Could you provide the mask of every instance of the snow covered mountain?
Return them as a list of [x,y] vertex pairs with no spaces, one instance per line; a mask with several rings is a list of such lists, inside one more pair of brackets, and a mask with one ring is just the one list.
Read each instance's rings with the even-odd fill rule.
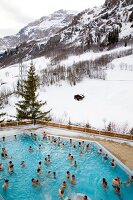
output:
[[17,46],[20,42],[21,43],[29,41],[34,40],[45,43],[49,38],[62,28],[70,23],[73,17],[77,12],[75,11],[70,11],[62,10],[62,9],[55,12],[48,16],[45,16],[31,23],[30,23],[25,27],[20,30],[16,35],[9,36],[3,37],[5,38],[0,38],[0,49],[1,51],[10,48],[10,49]]
[[54,13],[47,17],[43,17],[20,30],[20,32],[15,36],[9,36],[4,38],[0,40],[0,48],[11,47],[16,46],[21,39],[21,43],[19,47],[12,49],[4,55],[0,55],[0,67],[6,66],[11,64],[18,63],[20,55],[18,53],[21,49],[21,57],[27,60],[31,58],[35,58],[39,57],[43,55],[58,57],[62,58],[67,54],[80,54],[86,51],[92,50],[97,51],[106,50],[111,48],[115,48],[115,46],[125,46],[133,44],[133,0],[106,0],[104,5],[99,7],[95,7],[92,9],[87,9],[80,13],[76,14],[75,12],[60,10]]
[[133,0],[106,0],[104,5],[100,7],[91,9],[88,9],[80,13],[74,17],[71,24],[69,24],[67,28],[62,29],[59,33],[61,39],[60,41],[66,44],[71,44],[72,46],[72,42],[75,46],[81,47],[87,49],[89,49],[96,45],[98,47],[104,48],[105,47],[111,44],[111,38],[108,37],[112,37],[112,44],[115,43],[114,36],[114,35],[119,38],[118,39],[119,43],[125,42],[125,39],[128,42],[133,42]]

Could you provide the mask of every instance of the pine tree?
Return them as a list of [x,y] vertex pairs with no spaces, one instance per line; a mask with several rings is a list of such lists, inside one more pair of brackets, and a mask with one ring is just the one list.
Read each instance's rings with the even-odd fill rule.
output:
[[108,36],[108,40],[109,44],[114,44],[118,42],[119,40],[119,30],[117,27],[115,30],[114,28],[112,32],[109,32]]
[[37,74],[36,76],[35,69],[35,68],[32,62],[30,68],[28,72],[27,79],[23,81],[23,87],[22,85],[23,90],[18,90],[18,93],[21,98],[21,100],[16,104],[17,106],[16,108],[17,112],[17,116],[18,120],[26,119],[30,119],[34,121],[33,122],[37,119],[41,119],[43,118],[46,120],[50,120],[50,118],[46,116],[48,115],[50,111],[45,112],[41,112],[41,107],[46,104],[46,100],[43,104],[42,101],[37,101],[38,94],[36,94],[39,86],[39,78]]
[[130,133],[132,136],[133,134],[133,128],[131,128]]
[[17,81],[17,86],[16,90],[19,97],[20,91],[21,93],[23,89],[22,86],[22,82],[21,84],[20,80]]
[[91,126],[89,122],[86,123],[86,128],[89,128],[87,129],[91,128]]
[[112,125],[110,121],[107,127],[107,131],[112,131]]
[[[2,105],[2,100],[0,98],[0,110],[1,110],[3,106]],[[0,111],[0,119],[1,117],[1,116],[5,115],[5,113],[1,113]]]

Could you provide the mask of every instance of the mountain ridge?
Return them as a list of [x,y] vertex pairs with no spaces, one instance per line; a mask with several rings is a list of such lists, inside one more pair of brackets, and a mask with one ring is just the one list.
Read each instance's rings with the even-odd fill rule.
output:
[[[29,36],[26,42],[22,42],[17,49],[13,49],[0,56],[0,67],[9,65],[20,62],[20,51],[21,53],[21,59],[33,59],[41,56],[45,56],[50,57],[56,60],[62,59],[68,55],[75,54],[80,54],[86,51],[90,51],[91,50],[96,51],[100,51],[107,50],[116,46],[126,46],[133,43],[133,0],[111,0],[113,6],[109,6],[108,2],[110,1],[106,0],[104,5],[90,9],[87,9],[77,14],[76,15],[72,14],[71,19],[67,20],[68,23],[64,22],[66,18],[66,11],[60,10],[51,15],[49,21],[44,17],[30,24],[30,28],[28,26],[21,30],[21,34],[23,37],[23,32]],[[42,24],[49,23],[49,27],[44,34],[47,32],[47,36],[44,37],[44,35],[40,38],[36,38],[36,25],[40,24],[40,28]],[[58,16],[61,20],[57,25],[54,33],[53,28],[58,20]],[[64,18],[60,17],[63,13]],[[53,19],[55,23],[53,25]]]
[[0,38],[0,50],[3,51],[8,49],[9,48],[13,48],[20,44],[20,43],[29,41],[34,40],[43,40],[43,42],[45,41],[54,34],[61,28],[68,24],[76,13],[78,12],[74,11],[59,9],[61,10],[56,11],[53,13],[47,16],[44,16],[39,19],[35,20],[36,21],[31,22],[27,25],[21,29],[20,29],[18,33],[14,35],[11,35]]

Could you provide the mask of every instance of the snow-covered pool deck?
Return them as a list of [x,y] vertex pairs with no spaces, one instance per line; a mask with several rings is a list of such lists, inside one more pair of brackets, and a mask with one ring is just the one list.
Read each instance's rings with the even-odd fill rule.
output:
[[[97,146],[99,144],[103,146],[105,149],[103,150],[107,149],[111,154],[110,155],[112,158],[112,153],[117,161],[118,163],[120,159],[120,163],[119,163],[124,170],[129,174],[133,174],[133,142],[131,141],[119,139],[118,138],[116,139],[108,137],[95,136],[92,134],[85,133],[76,131],[72,131],[64,129],[55,128],[37,125],[33,126],[34,125],[29,125],[27,126],[10,127],[4,128],[0,128],[0,137],[5,136],[9,136],[25,132],[32,132],[41,133],[45,130],[49,135],[59,136],[73,138],[85,140],[88,140],[97,142]],[[127,169],[126,167],[127,165]],[[128,169],[129,167],[129,171]]]

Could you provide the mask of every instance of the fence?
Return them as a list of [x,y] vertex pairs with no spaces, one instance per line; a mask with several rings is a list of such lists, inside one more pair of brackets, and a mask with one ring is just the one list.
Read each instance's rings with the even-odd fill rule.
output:
[[125,139],[132,140],[133,140],[133,135],[127,134],[115,133],[107,131],[104,131],[92,129],[83,127],[81,127],[70,125],[61,124],[53,122],[49,122],[40,120],[37,120],[37,123],[43,125],[50,126],[58,128],[62,128],[70,130],[80,131],[82,132],[96,134],[94,135],[108,136],[112,137]]
[[16,121],[12,122],[7,122],[3,123],[5,122],[1,123],[0,122],[0,127],[7,127],[12,126],[25,125],[32,124],[32,121]]
[[[37,124],[41,124],[42,125],[54,127],[58,128],[62,128],[70,130],[79,131],[87,133],[90,133],[96,135],[107,136],[111,137],[124,139],[133,140],[133,135],[125,134],[115,133],[107,131],[104,131],[93,129],[82,127],[72,125],[68,125],[52,122],[45,121],[41,120],[36,120]],[[16,126],[21,125],[25,125],[32,124],[32,121],[14,121],[16,122],[12,122],[0,123],[0,127]]]

